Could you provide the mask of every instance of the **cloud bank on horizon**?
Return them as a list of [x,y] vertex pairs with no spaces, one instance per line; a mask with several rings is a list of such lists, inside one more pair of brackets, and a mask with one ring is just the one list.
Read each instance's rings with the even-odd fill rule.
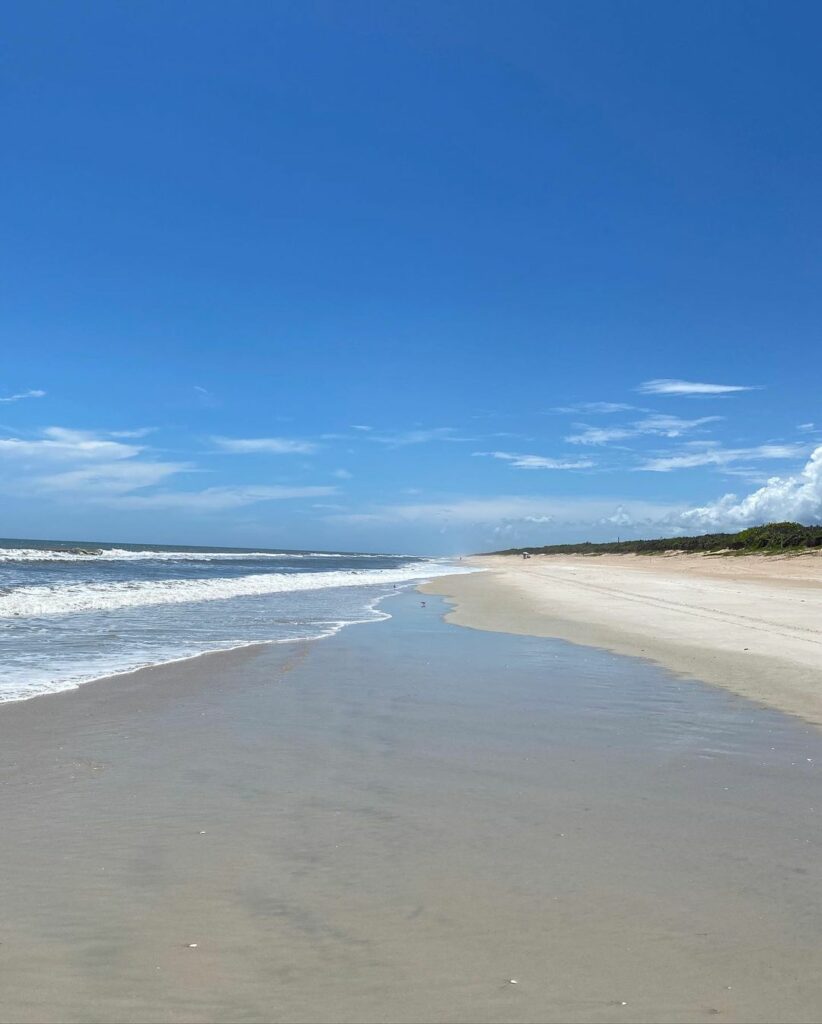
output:
[[692,531],[731,530],[773,521],[796,521],[809,525],[822,522],[822,444],[812,451],[809,459],[799,473],[772,477],[762,486],[741,499],[734,494],[728,494],[712,503],[687,510],[681,514],[681,522]]
[[[196,518],[219,527],[232,524],[226,514],[259,509],[269,523],[288,516],[304,531],[307,545],[315,533],[349,540],[328,545],[364,547],[364,538],[388,537],[396,549],[408,548],[404,538],[438,537],[442,546],[549,542],[554,539],[595,539],[733,530],[767,521],[822,522],[822,434],[809,419],[794,426],[794,437],[734,444],[736,412],[725,404],[721,413],[690,417],[616,401],[581,401],[553,408],[553,414],[570,418],[572,426],[541,416],[546,442],[530,434],[488,429],[476,417],[470,430],[451,426],[380,427],[363,424],[311,436],[237,436],[213,432],[201,437],[190,435],[170,453],[159,428],[135,427],[99,431],[53,426],[13,432],[7,426],[0,437],[0,492],[45,508],[85,510],[92,519],[95,507],[142,518],[148,530],[156,515]],[[649,396],[649,384],[667,386],[656,392],[667,402],[694,394],[716,398],[757,390],[749,386],[659,380],[639,386]],[[407,479],[433,461],[445,468],[452,482],[449,495],[442,488],[410,486]],[[528,441],[530,452],[467,448],[465,442],[503,437]],[[648,485],[653,480],[697,479],[708,500],[688,500],[688,488]],[[374,469],[407,481],[387,488],[373,486]],[[748,481],[748,493],[716,487],[723,477]],[[520,493],[510,491],[514,480],[528,483]],[[590,419],[584,424],[573,419],[581,413]],[[471,480],[473,493],[458,485]]]
[[339,516],[342,521],[364,523],[393,522],[448,521],[456,523],[484,524],[540,521],[581,527],[602,525],[612,522],[618,525],[690,532],[739,529],[769,521],[795,520],[811,525],[822,523],[822,444],[812,451],[807,462],[797,473],[770,477],[764,485],[742,498],[731,492],[705,505],[690,507],[675,504],[627,499],[605,499],[577,500],[565,498],[530,498],[508,495],[490,498],[469,498],[436,503],[426,502],[388,506]]

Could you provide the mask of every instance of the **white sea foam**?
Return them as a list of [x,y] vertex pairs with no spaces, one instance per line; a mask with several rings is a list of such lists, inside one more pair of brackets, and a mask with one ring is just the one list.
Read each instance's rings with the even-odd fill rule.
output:
[[364,608],[371,616],[367,618],[312,623],[305,634],[284,639],[265,640],[261,639],[226,641],[196,646],[178,643],[165,649],[159,648],[153,651],[150,659],[124,653],[99,656],[92,662],[71,665],[59,664],[37,671],[19,670],[10,674],[0,671],[0,704],[27,700],[36,697],[76,689],[83,684],[128,674],[147,668],[156,668],[208,655],[280,643],[292,643],[308,640],[319,640],[333,636],[347,626],[387,619],[391,616],[375,607],[380,599],[376,599]]
[[63,615],[93,611],[107,611],[133,607],[178,604],[332,588],[390,585],[455,573],[471,572],[471,569],[429,560],[393,569],[328,571],[297,574],[271,573],[192,580],[156,580],[74,583],[15,587],[0,596],[0,618]]
[[[323,639],[334,635],[347,626],[389,619],[391,615],[377,606],[394,591],[369,595],[355,616],[337,620],[310,619],[288,637],[265,638],[259,635],[253,638],[213,640],[208,642],[174,639],[149,651],[99,650],[92,657],[79,660],[47,659],[34,666],[0,664],[0,703],[15,702],[77,688],[85,683],[131,673],[140,669],[154,668],[211,654],[263,645]],[[435,565],[429,576],[437,575],[442,566]],[[457,572],[472,571],[460,568]]]
[[178,551],[145,549],[135,550],[117,548],[103,549],[78,547],[70,549],[0,548],[0,562],[52,562],[151,561],[203,561],[266,560],[339,559],[364,559],[386,557],[373,554],[354,554],[319,552],[278,552]]

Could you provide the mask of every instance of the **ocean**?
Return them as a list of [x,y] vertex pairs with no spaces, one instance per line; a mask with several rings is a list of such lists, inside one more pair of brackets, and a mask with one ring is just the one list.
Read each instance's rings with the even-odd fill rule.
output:
[[91,680],[209,652],[255,644],[285,642],[330,636],[347,625],[389,617],[380,605],[385,598],[426,578],[468,570],[452,562],[411,556],[328,552],[263,550],[50,541],[0,540],[0,702],[20,700],[72,688]]

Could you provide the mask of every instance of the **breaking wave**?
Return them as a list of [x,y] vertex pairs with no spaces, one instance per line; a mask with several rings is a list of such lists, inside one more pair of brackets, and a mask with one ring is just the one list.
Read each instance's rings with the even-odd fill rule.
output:
[[91,548],[75,547],[70,549],[13,548],[0,548],[0,562],[42,562],[167,561],[236,561],[269,560],[336,559],[365,559],[386,557],[380,555],[319,552],[265,552],[158,550],[147,549],[137,550],[118,548]]
[[443,575],[473,571],[466,568],[428,561],[391,569],[309,572],[298,574],[272,573],[190,580],[135,580],[111,582],[94,582],[25,586],[16,587],[0,595],[0,618],[65,615],[91,611],[106,611],[134,607],[192,603],[233,598],[336,588],[398,584]]

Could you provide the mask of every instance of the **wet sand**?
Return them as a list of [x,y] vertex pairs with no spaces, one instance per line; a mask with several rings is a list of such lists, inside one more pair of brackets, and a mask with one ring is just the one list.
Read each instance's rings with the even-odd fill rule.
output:
[[487,571],[478,575],[443,577],[425,586],[427,592],[446,596],[455,604],[448,621],[475,628],[554,637],[648,659],[688,677],[694,677],[822,725],[822,554],[781,556],[535,556],[527,560],[512,556],[489,556],[467,560]]
[[386,603],[391,621],[349,628],[331,639],[217,655],[90,684],[76,691],[0,707],[0,1021],[813,1021],[822,1018],[822,823],[818,811],[822,734],[799,721],[633,659],[553,640],[461,629],[442,621],[443,601],[406,593]]

